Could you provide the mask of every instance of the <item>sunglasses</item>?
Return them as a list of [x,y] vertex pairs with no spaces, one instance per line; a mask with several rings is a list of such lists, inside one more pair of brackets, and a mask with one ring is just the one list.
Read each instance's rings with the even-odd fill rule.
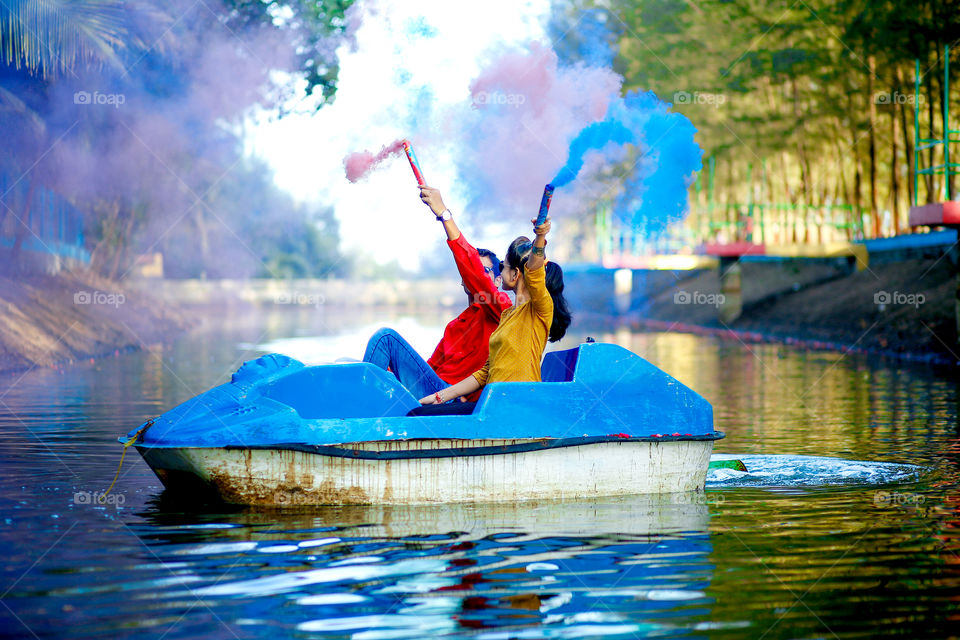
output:
[[484,266],[483,269],[486,274],[492,274],[494,271],[493,267],[488,267]]

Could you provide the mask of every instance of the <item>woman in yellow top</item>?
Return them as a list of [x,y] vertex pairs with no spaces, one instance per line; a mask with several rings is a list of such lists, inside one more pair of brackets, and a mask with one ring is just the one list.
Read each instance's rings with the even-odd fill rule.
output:
[[525,235],[515,239],[509,247],[501,269],[502,289],[515,292],[516,303],[502,313],[498,327],[490,336],[488,360],[483,368],[458,383],[419,400],[421,404],[437,404],[446,402],[474,392],[489,383],[509,381],[541,381],[541,360],[547,341],[555,342],[561,339],[570,323],[571,317],[563,293],[563,273],[559,265],[545,260],[546,236],[552,226],[548,217],[545,223],[534,228],[535,236],[533,243]]

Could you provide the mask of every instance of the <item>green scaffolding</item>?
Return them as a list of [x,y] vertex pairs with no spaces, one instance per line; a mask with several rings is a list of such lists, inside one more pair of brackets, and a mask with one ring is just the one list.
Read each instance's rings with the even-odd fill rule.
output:
[[[950,134],[960,134],[960,130],[949,130],[949,98],[950,94],[949,83],[949,45],[944,46],[944,76],[943,85],[945,98],[943,102],[943,138],[920,138],[920,127],[919,123],[920,113],[920,86],[923,76],[920,70],[920,59],[915,59],[915,94],[914,99],[915,115],[914,119],[915,127],[913,207],[918,206],[918,188],[920,175],[944,175],[943,193],[944,201],[952,200],[951,185],[951,177],[958,174],[960,163],[950,162],[950,143],[956,143],[960,140],[950,138]],[[943,144],[944,163],[920,170],[920,152],[937,146]],[[930,126],[932,135],[933,125],[931,121]]]
[[[710,156],[707,162],[707,201],[705,207],[697,206],[698,214],[697,234],[702,242],[711,237],[716,230],[735,227],[739,235],[747,236],[747,219],[753,223],[748,240],[760,244],[768,242],[766,226],[776,223],[782,231],[790,230],[791,237],[798,236],[798,225],[802,222],[807,226],[829,226],[846,233],[853,239],[864,238],[864,207],[841,203],[821,204],[808,204],[785,202],[764,202],[761,192],[761,202],[754,201],[753,163],[747,163],[747,182],[750,186],[746,202],[717,203],[714,196],[715,158]],[[694,185],[698,202],[702,191],[701,172],[697,172]],[[766,160],[762,164],[761,190],[766,181]],[[822,219],[814,225],[809,222],[818,215]]]

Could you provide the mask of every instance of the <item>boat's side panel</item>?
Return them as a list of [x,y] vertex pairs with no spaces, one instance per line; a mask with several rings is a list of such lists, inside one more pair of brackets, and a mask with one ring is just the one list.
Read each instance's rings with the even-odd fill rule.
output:
[[[212,486],[226,502],[246,504],[413,504],[455,502],[481,502],[683,492],[703,489],[713,441],[644,442],[627,440],[519,453],[471,456],[424,457],[378,460],[333,457],[299,451],[270,449],[216,449],[212,448],[142,449],[145,459],[155,469],[173,468],[194,473]],[[393,450],[402,445],[414,449],[451,447],[450,440],[422,441],[411,442],[395,441],[383,444]],[[472,440],[471,446],[484,445]]]

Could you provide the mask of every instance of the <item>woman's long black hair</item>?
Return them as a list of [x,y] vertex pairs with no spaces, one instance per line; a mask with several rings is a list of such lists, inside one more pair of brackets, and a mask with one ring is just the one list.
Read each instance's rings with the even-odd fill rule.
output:
[[[556,262],[550,261],[546,263],[546,271],[545,275],[546,287],[553,301],[554,311],[548,339],[553,343],[563,338],[572,320],[572,316],[563,293],[564,285],[562,268]],[[528,237],[520,236],[512,242],[507,251],[506,258],[510,265],[523,270],[532,248],[532,244]]]

